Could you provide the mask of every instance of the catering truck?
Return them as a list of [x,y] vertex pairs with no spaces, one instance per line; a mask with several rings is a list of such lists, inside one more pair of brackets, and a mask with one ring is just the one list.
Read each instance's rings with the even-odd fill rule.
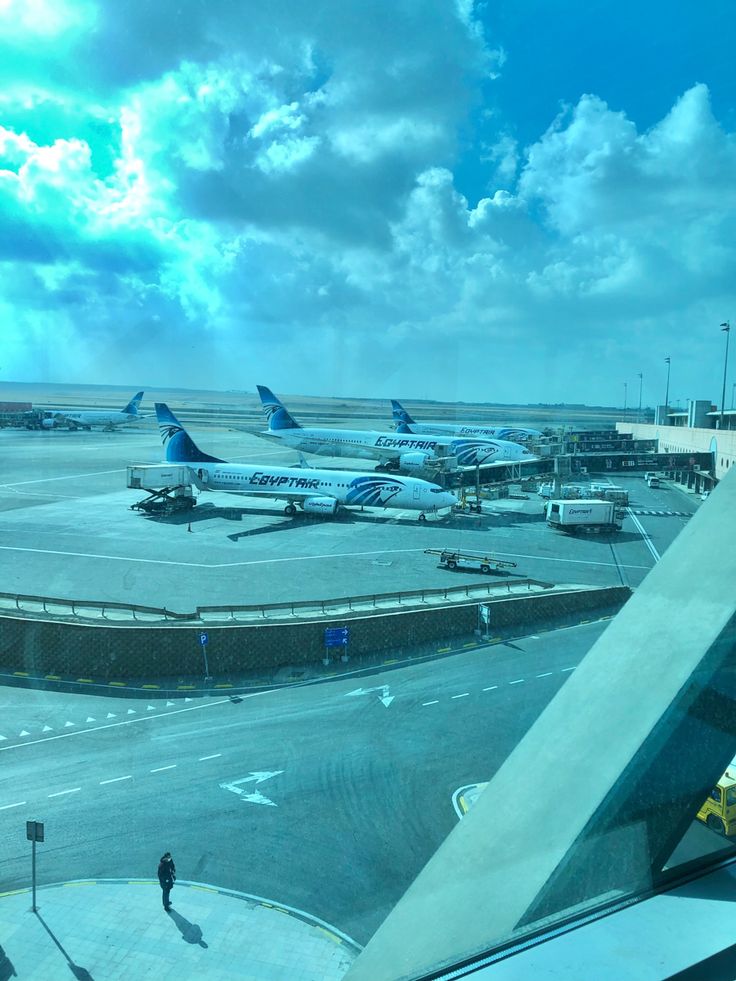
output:
[[729,836],[736,835],[736,764],[732,762],[702,805],[695,816],[713,830]]
[[547,503],[546,514],[546,521],[549,526],[568,533],[591,532],[620,531],[621,527],[617,519],[617,505],[613,502],[596,499],[590,500],[552,500]]

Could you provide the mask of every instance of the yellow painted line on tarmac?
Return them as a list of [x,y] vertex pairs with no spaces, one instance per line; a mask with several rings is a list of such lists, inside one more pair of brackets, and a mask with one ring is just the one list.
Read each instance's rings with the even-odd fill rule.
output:
[[451,651],[453,649],[450,647],[447,647],[443,648],[437,649],[437,653],[447,653]]
[[463,648],[469,648],[478,646],[477,642],[470,642],[463,644]]
[[0,892],[0,898],[16,895],[28,893],[31,891],[29,887],[18,889],[4,892]]
[[108,685],[114,687],[126,687],[127,683],[122,682],[118,681],[112,681],[108,683]]
[[94,679],[80,678],[79,678],[75,680],[78,683],[90,683],[90,684],[94,683]]
[[381,662],[386,665],[389,664],[397,663],[397,659],[391,659]]
[[339,945],[342,944],[342,940],[332,932],[320,926],[315,927],[326,936],[337,944]]
[[87,880],[85,881],[71,882],[67,882],[62,885],[67,888],[86,886],[92,886],[97,884],[96,880]]
[[141,686],[143,690],[144,689],[159,689],[161,685],[155,684],[146,684]]
[[457,798],[458,804],[464,815],[468,813],[469,807],[465,800],[465,797],[462,795]]
[[46,675],[44,680],[59,681],[61,680],[61,676],[50,675]]
[[586,619],[584,619],[579,621],[579,625],[582,625],[591,623],[593,621]]
[[191,885],[189,888],[197,890],[202,891],[218,894],[219,890],[204,886],[195,885]]
[[261,902],[260,904],[262,907],[269,908],[274,908],[273,905],[265,902]]
[[29,677],[29,673],[27,672],[15,671],[17,672],[13,672],[13,675],[19,677]]
[[219,683],[214,686],[214,687],[220,689],[227,688],[231,688],[234,686],[230,683]]
[[192,685],[179,685],[178,687],[177,685],[177,690],[196,690],[196,686]]
[[127,884],[130,885],[153,885],[157,880],[129,880]]

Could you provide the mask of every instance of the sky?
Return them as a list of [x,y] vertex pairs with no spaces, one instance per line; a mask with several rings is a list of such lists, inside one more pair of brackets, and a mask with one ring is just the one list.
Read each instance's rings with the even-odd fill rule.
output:
[[[282,394],[620,405],[637,401],[640,373],[645,405],[664,402],[667,357],[671,358],[670,402],[721,397],[726,336],[719,325],[736,318],[736,27],[730,0],[660,2],[545,0],[393,0],[256,3],[225,0],[0,0],[0,391],[2,380],[253,390],[258,382]],[[736,381],[736,344],[728,368],[726,406]]]

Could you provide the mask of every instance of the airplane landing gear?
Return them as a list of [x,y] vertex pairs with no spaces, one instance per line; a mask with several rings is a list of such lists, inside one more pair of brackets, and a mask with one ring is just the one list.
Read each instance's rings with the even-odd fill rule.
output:
[[297,509],[295,505],[291,502],[288,502],[284,509],[284,512],[287,516],[292,517],[296,515]]
[[421,522],[426,522],[427,518],[425,513],[424,512],[420,512],[418,516],[418,521]]

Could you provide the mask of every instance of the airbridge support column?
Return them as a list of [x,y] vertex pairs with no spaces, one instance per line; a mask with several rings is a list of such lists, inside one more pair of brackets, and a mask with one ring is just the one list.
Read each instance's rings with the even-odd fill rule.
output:
[[[606,899],[639,894],[663,884],[664,866],[736,750],[736,474],[730,471],[594,646],[484,790],[468,815],[457,825],[384,922],[346,976],[346,981],[388,981],[419,976],[484,952],[543,921]],[[533,791],[519,796],[533,773]]]

